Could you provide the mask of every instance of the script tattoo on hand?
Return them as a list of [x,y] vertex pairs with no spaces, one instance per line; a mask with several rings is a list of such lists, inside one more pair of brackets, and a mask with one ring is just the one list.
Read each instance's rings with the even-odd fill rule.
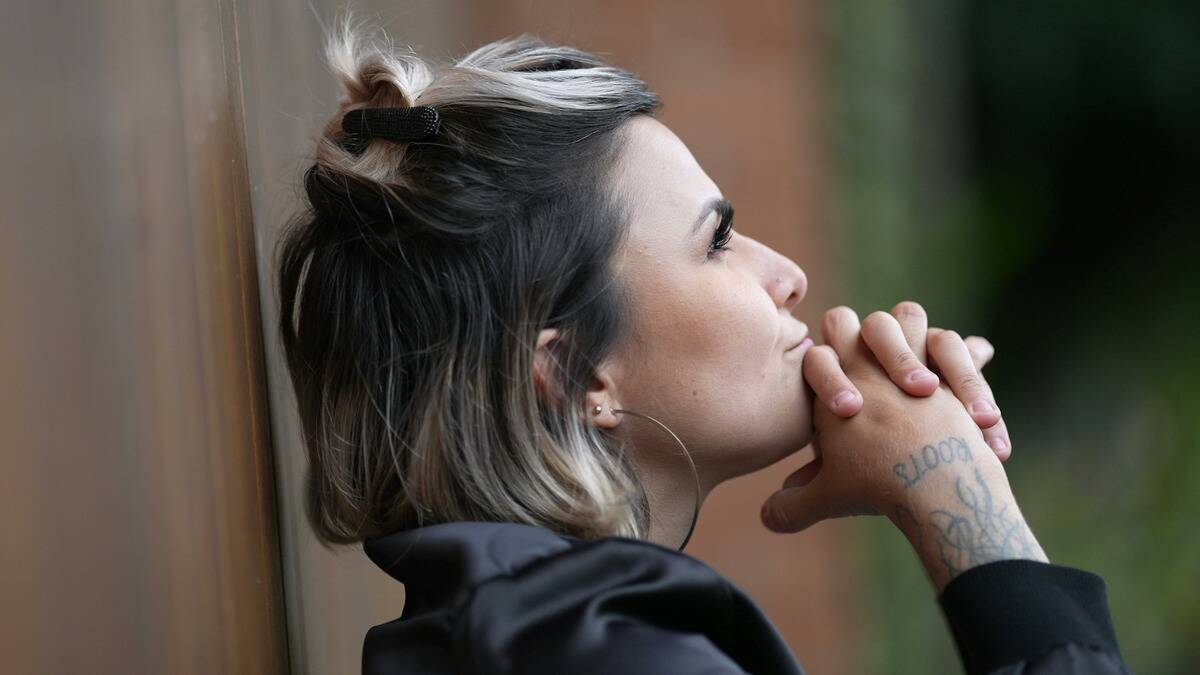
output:
[[924,547],[926,524],[935,532],[940,558],[951,578],[968,569],[994,561],[1012,559],[1037,559],[1037,553],[1028,527],[1022,518],[1009,510],[1010,504],[998,506],[979,469],[974,468],[975,486],[968,485],[965,476],[958,477],[955,484],[955,493],[959,503],[956,509],[939,509],[931,511],[927,523],[921,523],[910,510],[902,506],[897,506],[897,523],[907,530],[915,533],[915,544],[919,549]]
[[[940,467],[958,462],[970,462],[974,459],[971,451],[966,441],[956,437],[950,437],[933,445],[925,445],[919,453],[909,453],[908,462],[897,463],[893,467],[893,471],[904,483],[906,489],[910,489],[918,483],[928,473]],[[911,464],[911,474],[909,470]]]

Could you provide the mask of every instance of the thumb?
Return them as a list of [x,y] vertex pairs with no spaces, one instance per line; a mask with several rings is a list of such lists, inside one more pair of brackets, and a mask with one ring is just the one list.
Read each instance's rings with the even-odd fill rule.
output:
[[818,486],[823,481],[817,480],[803,487],[785,487],[772,494],[764,503],[761,515],[762,522],[769,530],[780,533],[793,533],[802,531],[828,517],[829,505]]

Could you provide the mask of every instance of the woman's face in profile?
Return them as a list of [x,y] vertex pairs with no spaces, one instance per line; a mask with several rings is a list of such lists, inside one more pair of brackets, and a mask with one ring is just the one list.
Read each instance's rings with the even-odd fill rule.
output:
[[[723,196],[680,139],[655,118],[639,116],[624,124],[627,141],[616,163],[615,188],[629,206],[629,229],[615,260],[618,278],[630,289],[633,302],[633,339],[609,361],[612,388],[607,403],[656,416],[683,439],[709,485],[766,466],[809,444],[812,433],[812,400],[803,380],[801,366],[807,345],[788,351],[808,335],[807,327],[790,314],[807,292],[807,277],[797,264],[767,246],[734,231],[728,238],[725,251],[711,248],[722,241],[721,215],[711,204]],[[638,448],[674,447],[670,438],[654,425],[621,420],[617,429]]]

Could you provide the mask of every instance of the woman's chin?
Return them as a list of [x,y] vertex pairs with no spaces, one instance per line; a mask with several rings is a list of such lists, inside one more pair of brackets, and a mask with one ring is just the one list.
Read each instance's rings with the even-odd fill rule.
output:
[[726,465],[724,473],[727,479],[749,474],[763,469],[787,459],[812,443],[814,435],[812,408],[812,399],[806,399],[797,414],[793,413],[785,423],[778,426],[769,438],[761,438],[748,445],[742,445],[739,452],[726,456],[733,462]]
[[800,413],[794,419],[795,425],[791,430],[790,437],[780,444],[787,449],[781,459],[791,455],[811,444],[814,438],[815,432],[813,422],[814,416],[813,411],[814,399],[806,397]]
[[810,400],[802,413],[798,418],[799,424],[786,439],[781,441],[780,445],[781,451],[771,464],[781,461],[798,452],[812,443],[814,436],[813,418]]
[[787,451],[770,464],[774,464],[792,456],[811,444],[813,439],[813,434],[810,427],[805,433],[789,442],[787,446]]
[[787,459],[809,445],[813,439],[813,427],[809,424],[801,429],[797,430],[760,451],[753,453],[753,459],[745,465],[737,475],[745,475],[771,466]]

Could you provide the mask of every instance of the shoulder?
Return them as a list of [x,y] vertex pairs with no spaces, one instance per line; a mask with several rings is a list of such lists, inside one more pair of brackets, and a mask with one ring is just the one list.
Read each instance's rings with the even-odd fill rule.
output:
[[729,611],[735,603],[733,586],[708,566],[695,558],[646,542],[621,538],[607,538],[590,542],[577,542],[568,548],[531,560],[526,564],[488,579],[476,589],[469,609],[478,616],[503,615],[515,609],[513,599],[541,601],[552,595],[557,606],[603,608],[619,616],[623,613],[668,624],[688,623],[696,619],[696,609]]
[[[469,647],[477,672],[671,673],[743,673],[754,665],[745,659],[760,659],[766,653],[794,664],[790,653],[759,609],[735,587],[699,559],[647,542],[623,538],[610,538],[589,542],[572,541],[571,546],[489,579],[477,587],[459,622],[458,638]],[[751,654],[745,646],[768,647],[764,653]],[[503,664],[497,671],[486,671],[485,664]],[[793,670],[775,668],[770,672],[799,672],[798,666]]]
[[397,664],[420,662],[423,672],[517,673],[683,673],[802,672],[773,626],[748,597],[709,566],[691,556],[644,541],[618,537],[587,541],[559,535],[541,528],[509,523],[450,523],[397,534],[369,542],[364,550],[377,565],[406,585],[404,615],[369,631],[364,648],[364,671],[393,672]]

